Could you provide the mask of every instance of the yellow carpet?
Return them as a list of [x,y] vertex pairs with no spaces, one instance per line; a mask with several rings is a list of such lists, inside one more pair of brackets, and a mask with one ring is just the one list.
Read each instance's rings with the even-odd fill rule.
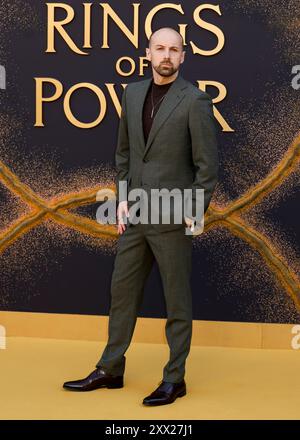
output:
[[124,389],[101,389],[83,393],[66,391],[62,387],[63,381],[83,378],[92,371],[104,348],[104,342],[47,339],[23,337],[8,337],[6,341],[6,349],[0,349],[0,361],[1,419],[104,419],[108,420],[121,419],[174,419],[299,419],[300,411],[300,352],[291,350],[247,349],[193,346],[187,361],[186,371],[187,395],[176,400],[173,404],[155,407],[146,407],[142,405],[143,398],[155,389],[162,378],[162,369],[168,358],[168,346],[160,344],[148,344],[138,343],[132,344],[126,354],[127,359]]

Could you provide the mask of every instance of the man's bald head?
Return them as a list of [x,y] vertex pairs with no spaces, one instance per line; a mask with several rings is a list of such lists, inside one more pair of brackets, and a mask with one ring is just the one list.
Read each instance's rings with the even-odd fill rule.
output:
[[152,33],[149,39],[149,46],[146,50],[146,57],[151,63],[154,78],[156,82],[161,84],[170,78],[174,78],[178,71],[180,64],[184,63],[185,53],[183,49],[183,39],[178,31],[172,28],[166,27],[159,29]]
[[165,27],[157,30],[152,33],[149,39],[149,47],[150,49],[151,45],[157,43],[157,44],[161,42],[161,40],[167,33],[168,35],[172,34],[174,35],[177,42],[179,48],[184,49],[184,42],[182,37],[181,34],[174,29],[170,27]]

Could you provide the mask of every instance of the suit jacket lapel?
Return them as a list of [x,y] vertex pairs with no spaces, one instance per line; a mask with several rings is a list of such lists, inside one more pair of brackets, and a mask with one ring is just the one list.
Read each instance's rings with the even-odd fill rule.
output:
[[175,108],[185,96],[183,89],[187,86],[186,85],[182,77],[178,74],[177,78],[175,79],[173,83],[170,87],[159,108],[154,118],[153,122],[147,141],[146,145],[145,145],[143,129],[143,107],[146,96],[151,83],[151,78],[145,81],[138,94],[136,106],[138,114],[138,125],[137,129],[140,140],[143,147],[143,157],[145,157],[149,150],[152,144],[154,139],[160,128],[169,115]]
[[145,149],[145,144],[143,128],[143,107],[146,96],[150,86],[152,78],[149,78],[141,83],[137,90],[136,103],[135,102],[136,108],[137,132],[138,138],[139,136],[140,143],[142,146],[142,153],[144,153]]

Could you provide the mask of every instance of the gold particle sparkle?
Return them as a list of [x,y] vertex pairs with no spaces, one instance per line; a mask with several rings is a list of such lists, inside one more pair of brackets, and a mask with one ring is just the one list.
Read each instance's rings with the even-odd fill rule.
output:
[[223,9],[242,11],[244,15],[251,17],[253,13],[257,13],[262,17],[264,17],[266,25],[273,31],[274,45],[278,50],[278,54],[288,61],[298,60],[300,49],[300,42],[299,35],[300,23],[299,0],[286,0],[278,3],[276,0],[240,0],[228,3],[224,2]]
[[[266,313],[267,319],[277,322],[284,303],[288,316],[298,316],[294,306],[300,311],[299,257],[297,249],[287,241],[289,237],[274,233],[276,226],[269,223],[262,224],[264,210],[270,208],[270,203],[277,204],[292,192],[299,177],[300,141],[297,100],[291,90],[279,90],[274,98],[270,95],[262,108],[258,108],[253,100],[255,111],[251,113],[241,104],[236,115],[236,123],[245,133],[245,143],[234,158],[225,158],[223,162],[225,181],[219,183],[205,219],[205,232],[193,240],[196,247],[217,237],[232,246],[234,258],[230,263],[239,271],[232,270],[230,280],[237,283],[248,278],[249,264],[254,280],[257,273],[272,287],[272,294],[261,299],[259,306],[267,309]],[[56,161],[49,163],[48,158],[30,158],[25,167],[11,155],[10,143],[21,128],[18,120],[6,115],[0,115],[6,122],[0,132],[0,136],[4,159],[0,169],[0,181],[21,203],[26,205],[26,210],[16,219],[2,229],[0,237],[0,251],[13,255],[16,262],[21,253],[12,244],[27,242],[23,249],[27,248],[30,241],[31,257],[35,258],[35,249],[43,249],[38,244],[46,236],[48,243],[55,237],[60,237],[64,250],[68,251],[76,239],[92,249],[106,249],[113,252],[117,236],[115,226],[100,226],[95,220],[76,214],[74,208],[95,203],[96,191],[104,186],[113,189],[113,170],[101,168],[81,169],[68,174],[58,169]],[[296,1],[288,0],[282,7],[270,1],[244,0],[243,5],[235,4],[246,11],[256,10],[268,16],[268,24],[281,31],[282,39],[277,40],[281,51],[290,56],[299,41],[294,39],[297,26]],[[234,199],[226,190],[228,184],[237,189]],[[288,294],[285,303],[280,295],[282,288]],[[0,18],[5,16],[0,2]],[[12,26],[12,21],[7,20],[7,27]],[[245,258],[241,259],[241,248]],[[268,88],[272,93],[271,83]],[[43,170],[38,175],[36,170]]]

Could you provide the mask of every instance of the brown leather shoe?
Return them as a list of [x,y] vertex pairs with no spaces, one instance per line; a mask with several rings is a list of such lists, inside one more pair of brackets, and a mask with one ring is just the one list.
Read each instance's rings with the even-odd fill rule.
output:
[[89,391],[104,387],[109,388],[121,388],[124,386],[123,381],[123,376],[114,376],[105,372],[102,368],[97,368],[93,372],[84,379],[66,382],[63,384],[63,388],[74,391]]
[[181,397],[186,395],[186,384],[184,380],[179,383],[175,383],[162,381],[158,388],[148,396],[144,398],[143,403],[145,405],[151,406],[158,405],[162,405],[172,403],[176,400],[177,397]]

